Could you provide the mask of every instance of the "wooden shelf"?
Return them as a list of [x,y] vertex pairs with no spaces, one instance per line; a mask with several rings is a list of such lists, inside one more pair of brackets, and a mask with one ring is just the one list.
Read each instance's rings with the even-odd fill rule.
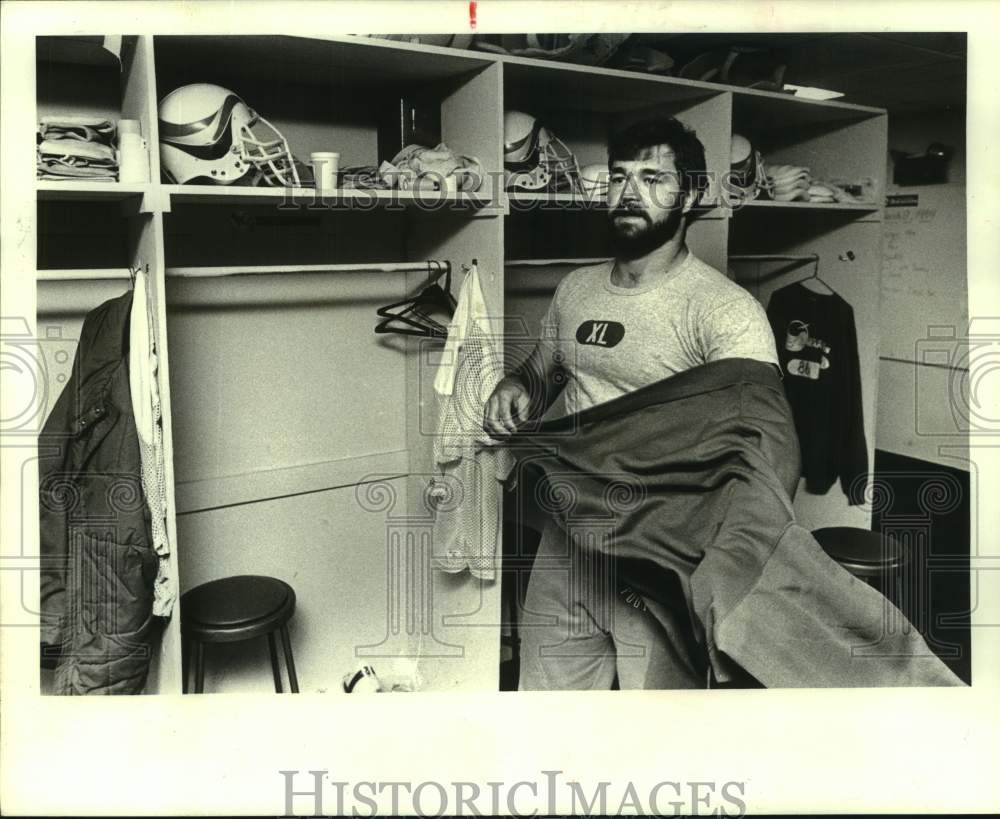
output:
[[130,198],[146,194],[150,189],[150,184],[126,184],[114,182],[76,181],[68,182],[39,180],[35,183],[38,201],[74,201],[107,202],[123,201]]
[[[630,100],[649,99],[651,105],[663,104],[665,94],[676,100],[692,100],[716,94],[732,93],[740,105],[758,106],[795,116],[795,106],[802,119],[814,121],[834,121],[886,114],[885,109],[837,100],[813,100],[785,92],[760,90],[740,86],[632,71],[511,55],[498,54],[489,56],[504,64],[504,73],[508,81],[522,87],[525,95],[536,94],[544,99],[564,94],[571,98],[585,96],[599,110],[616,111],[628,109]],[[482,53],[451,49],[457,53],[476,54]],[[545,77],[546,82],[538,83],[539,77]],[[430,46],[418,46],[423,50],[430,50]]]
[[784,93],[742,88],[731,88],[733,95],[733,117],[734,127],[739,133],[741,129],[784,130],[795,128],[823,126],[833,128],[859,121],[885,115],[884,109],[837,101],[810,100]]
[[797,201],[788,202],[765,200],[754,200],[743,203],[740,207],[730,209],[735,213],[745,208],[760,209],[774,208],[779,209],[820,210],[853,211],[871,212],[879,210],[879,206],[873,203],[828,203]]
[[397,190],[368,190],[344,188],[331,195],[319,196],[313,188],[282,188],[198,185],[160,185],[86,181],[78,182],[39,181],[35,184],[38,201],[116,202],[147,194],[158,188],[168,195],[173,202],[182,203],[262,204],[287,202],[291,205],[320,206],[325,202],[337,204],[355,203],[360,206],[391,206],[397,203],[405,207],[440,206],[441,202],[450,202],[478,210],[489,207],[491,201],[481,194],[458,192],[431,192],[419,193]]
[[111,281],[120,280],[129,281],[131,277],[130,270],[123,268],[82,268],[78,269],[40,269],[37,273],[37,282],[99,281]]
[[423,204],[434,209],[440,208],[442,201],[477,210],[487,208],[491,201],[481,194],[460,192],[431,192],[419,193],[397,190],[340,188],[335,194],[319,195],[314,188],[282,188],[198,185],[164,185],[163,189],[174,203],[233,204],[286,204],[290,207],[302,206],[321,208],[326,204],[334,206],[387,207],[398,205],[410,208],[420,208]]
[[[567,193],[523,192],[506,192],[508,203],[519,205],[527,205],[533,203],[547,203],[560,206],[546,209],[552,212],[570,212],[574,210],[589,211],[606,211],[608,206],[606,200],[589,198],[577,194]],[[727,218],[727,212],[721,207],[717,205],[710,205],[699,210],[698,219],[716,219]],[[516,212],[528,212],[535,209],[528,207],[515,207]]]
[[539,59],[500,55],[496,58],[504,64],[505,100],[510,107],[534,108],[580,108],[604,114],[615,114],[667,104],[688,105],[728,90],[717,85],[675,78],[666,78],[648,74]]
[[579,194],[568,193],[533,192],[507,191],[505,195],[510,202],[527,203],[540,203],[569,204],[582,209],[591,209],[598,210],[607,208],[607,202],[603,199],[587,197]]
[[302,83],[305,77],[312,77],[316,85],[349,89],[352,94],[362,90],[373,93],[381,89],[417,88],[432,83],[460,78],[493,65],[496,61],[491,54],[451,49],[429,49],[399,42],[356,37],[348,35],[324,37],[273,35],[159,35],[155,36],[157,73],[188,72],[191,66],[237,77],[247,82],[275,78],[294,84]]
[[121,59],[119,55],[122,49],[122,39],[131,39],[117,36],[85,35],[87,36],[40,36],[36,38],[36,57],[40,62],[63,63],[75,66],[94,66],[121,71]]

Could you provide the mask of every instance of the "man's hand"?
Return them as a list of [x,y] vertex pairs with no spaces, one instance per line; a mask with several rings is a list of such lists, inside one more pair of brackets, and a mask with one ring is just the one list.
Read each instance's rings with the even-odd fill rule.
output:
[[529,391],[520,378],[513,376],[507,376],[496,387],[486,403],[483,428],[491,437],[501,438],[514,433],[518,424],[529,420],[531,404]]

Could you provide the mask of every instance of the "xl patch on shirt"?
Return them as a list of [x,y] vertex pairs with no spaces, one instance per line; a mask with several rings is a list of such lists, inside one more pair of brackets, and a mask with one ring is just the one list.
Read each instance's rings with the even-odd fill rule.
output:
[[581,344],[613,348],[624,338],[625,328],[621,323],[613,321],[587,320],[580,324],[576,332],[576,340]]

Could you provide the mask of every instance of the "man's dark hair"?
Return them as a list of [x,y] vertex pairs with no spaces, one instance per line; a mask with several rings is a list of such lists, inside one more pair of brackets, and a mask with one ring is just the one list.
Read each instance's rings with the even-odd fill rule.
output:
[[694,131],[673,117],[660,116],[635,123],[610,136],[608,152],[609,166],[620,160],[625,161],[637,159],[644,149],[663,144],[669,145],[675,153],[674,163],[679,173],[682,187],[688,195],[700,191],[707,185],[707,165],[704,147]]

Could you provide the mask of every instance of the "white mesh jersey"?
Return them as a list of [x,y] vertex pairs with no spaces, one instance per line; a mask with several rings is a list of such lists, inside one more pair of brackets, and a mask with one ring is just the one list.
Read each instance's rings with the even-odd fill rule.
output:
[[492,332],[476,274],[471,274],[460,295],[458,308],[449,330],[449,342],[435,381],[435,388],[441,397],[439,425],[434,443],[434,459],[439,471],[428,492],[435,511],[433,564],[445,572],[460,572],[467,568],[476,578],[493,580],[499,559],[496,553],[500,535],[502,482],[510,474],[514,461],[512,453],[485,433],[483,427],[485,404],[504,374],[498,340]]
[[171,572],[170,549],[166,525],[167,496],[166,491],[161,409],[157,380],[158,361],[154,343],[145,276],[141,270],[136,277],[130,321],[129,381],[140,453],[142,486],[150,516],[153,547],[158,556],[158,569],[154,584],[153,614],[158,616],[169,617],[178,591],[177,577]]

